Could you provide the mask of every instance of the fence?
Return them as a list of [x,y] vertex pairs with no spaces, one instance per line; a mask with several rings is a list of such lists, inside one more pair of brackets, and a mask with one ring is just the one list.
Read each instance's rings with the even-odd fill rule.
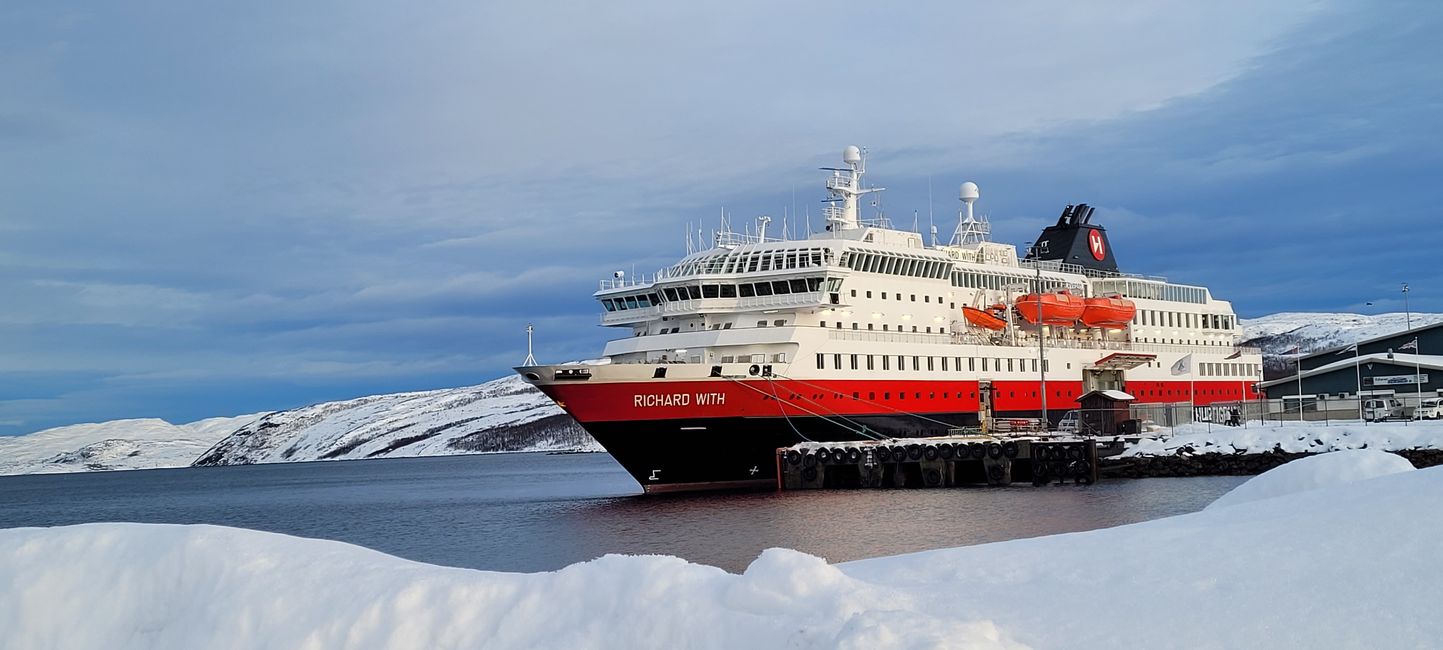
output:
[[[1329,425],[1367,423],[1362,416],[1360,401],[1372,399],[1397,400],[1397,408],[1372,411],[1369,420],[1384,419],[1406,423],[1414,419],[1421,401],[1439,399],[1436,395],[1425,393],[1421,395],[1399,395],[1375,397],[1328,398],[1280,399],[1221,402],[1195,406],[1186,402],[1158,404],[1131,404],[1128,408],[1128,418],[1140,421],[1141,428],[1161,427],[1170,428],[1193,423],[1221,426],[1275,426],[1300,423]],[[1076,410],[1076,415],[1066,416],[1068,420],[1075,422],[1079,433],[1096,434],[1107,427],[1103,424],[1117,417],[1113,412]]]

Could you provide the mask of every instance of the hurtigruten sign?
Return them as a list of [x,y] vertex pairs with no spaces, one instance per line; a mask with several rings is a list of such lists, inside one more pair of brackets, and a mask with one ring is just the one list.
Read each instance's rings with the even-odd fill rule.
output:
[[1414,384],[1425,384],[1429,383],[1429,375],[1425,373],[1417,375],[1377,376],[1365,378],[1365,385],[1382,386],[1388,386]]

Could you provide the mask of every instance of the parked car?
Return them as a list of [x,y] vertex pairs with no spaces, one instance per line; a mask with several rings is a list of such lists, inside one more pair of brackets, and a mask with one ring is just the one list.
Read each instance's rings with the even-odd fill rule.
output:
[[1365,399],[1363,407],[1363,418],[1369,422],[1382,421],[1395,418],[1402,418],[1404,414],[1404,409],[1402,404],[1399,400],[1392,398]]
[[1443,399],[1437,398],[1429,398],[1422,401],[1420,406],[1415,412],[1414,417],[1418,419],[1431,419],[1435,420],[1443,418]]

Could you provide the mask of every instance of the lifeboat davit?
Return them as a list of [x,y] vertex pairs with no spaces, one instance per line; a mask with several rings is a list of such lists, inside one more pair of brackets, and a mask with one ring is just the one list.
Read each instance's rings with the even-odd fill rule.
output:
[[986,329],[995,330],[1003,330],[1006,326],[1006,322],[1005,318],[999,315],[996,307],[1001,307],[1005,310],[1005,306],[997,305],[991,310],[983,310],[965,306],[962,309],[964,315],[968,322],[972,324]]
[[1042,324],[1050,325],[1070,325],[1077,321],[1084,311],[1085,307],[1084,300],[1065,291],[1053,293],[1029,294],[1017,298],[1014,304],[1021,316],[1029,323],[1038,324],[1038,314],[1040,306]]
[[1097,327],[1119,329],[1127,327],[1134,317],[1136,312],[1136,306],[1132,301],[1116,296],[1087,298],[1084,302],[1084,310],[1081,316],[1082,323],[1089,327]]

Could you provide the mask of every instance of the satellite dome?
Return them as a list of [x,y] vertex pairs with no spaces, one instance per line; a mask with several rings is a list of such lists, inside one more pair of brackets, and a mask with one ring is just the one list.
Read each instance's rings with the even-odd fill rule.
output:
[[979,187],[975,183],[968,181],[960,185],[960,198],[964,201],[970,201],[978,199],[980,195]]
[[843,161],[846,163],[857,163],[861,161],[861,152],[859,148],[853,145],[854,146],[847,146],[843,152]]

